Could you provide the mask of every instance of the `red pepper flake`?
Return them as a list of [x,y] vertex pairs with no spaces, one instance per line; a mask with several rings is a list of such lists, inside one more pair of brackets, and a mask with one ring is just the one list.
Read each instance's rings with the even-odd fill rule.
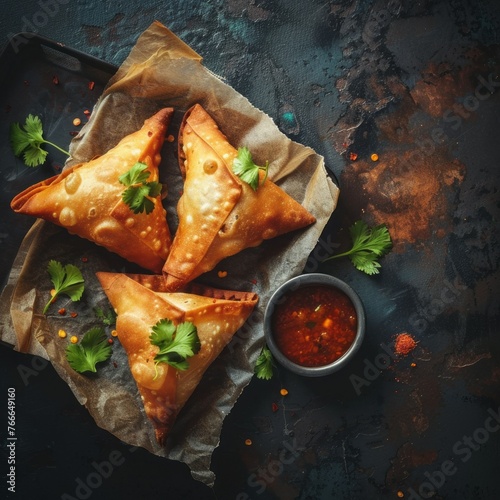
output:
[[59,84],[59,80],[57,76],[58,75],[54,75],[52,79],[52,83],[55,85],[58,85]]
[[60,315],[64,315],[66,314],[66,310],[65,308],[61,308],[58,310],[58,314]]
[[349,156],[349,158],[351,161],[355,161],[358,157],[358,154],[353,152],[351,152]]
[[88,262],[88,257],[85,257],[85,256],[81,258],[81,262],[86,263]]
[[95,82],[93,81],[89,81],[88,86],[89,90],[93,90],[95,85]]
[[272,405],[272,411],[274,412],[278,411],[279,407],[277,403],[273,402]]
[[77,131],[71,131],[68,133],[72,136],[74,136],[78,135],[78,132]]
[[113,365],[115,369],[116,367],[117,369],[118,365],[114,360]]
[[78,315],[78,313],[76,312],[71,312],[70,315],[72,318],[76,318]]
[[29,81],[28,80],[24,80],[24,82],[23,82],[25,86],[29,86]]
[[85,109],[83,112],[85,116],[88,116],[86,117],[90,116],[91,112],[89,111],[91,110]]
[[397,335],[395,342],[395,350],[396,354],[406,356],[416,347],[417,343],[410,334],[405,332]]
[[110,345],[114,343],[114,340],[111,338],[108,339],[108,344],[110,344]]

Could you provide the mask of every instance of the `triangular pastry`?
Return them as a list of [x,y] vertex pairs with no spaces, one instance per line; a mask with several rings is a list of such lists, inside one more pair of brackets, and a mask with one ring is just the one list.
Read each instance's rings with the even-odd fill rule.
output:
[[163,270],[166,276],[168,289],[174,291],[204,273],[213,269],[218,262],[247,248],[257,246],[263,241],[309,225],[315,222],[315,218],[305,208],[269,179],[264,180],[262,171],[260,185],[256,191],[232,172],[233,161],[238,154],[237,149],[231,145],[216,123],[201,105],[196,104],[185,114],[179,135],[179,158],[181,171],[185,180],[183,192],[177,206],[179,225]]
[[[258,301],[256,293],[228,291],[192,284],[181,292],[173,293],[165,292],[165,280],[160,275],[129,275],[117,273],[98,272],[97,276],[106,294],[117,314],[116,328],[119,339],[127,354],[131,372],[142,398],[146,415],[152,421],[158,442],[163,445],[178,414],[199,383],[205,371],[229,342],[236,331],[243,325]],[[196,327],[201,346],[198,353],[189,358],[189,368],[183,372],[163,362],[155,365],[154,358],[159,349],[150,342],[151,329],[160,319],[169,319],[176,325],[182,322],[192,322]]]
[[170,249],[171,236],[167,223],[166,214],[160,195],[152,199],[154,207],[151,213],[141,212],[136,214],[122,199],[122,194],[126,188],[119,180],[120,175],[127,173],[137,162],[145,163],[150,174],[148,182],[159,180],[158,167],[161,159],[160,154],[173,110],[172,108],[164,108],[145,121],[141,129],[124,137],[117,145],[101,156],[86,162],[65,169],[62,173],[32,186],[15,196],[11,203],[12,210],[41,218],[64,227],[71,233],[92,241],[121,256],[126,259],[154,272],[160,272]]

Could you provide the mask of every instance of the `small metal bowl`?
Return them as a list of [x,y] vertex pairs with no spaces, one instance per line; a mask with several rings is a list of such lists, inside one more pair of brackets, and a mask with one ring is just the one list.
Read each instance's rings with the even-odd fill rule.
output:
[[[358,350],[363,340],[365,331],[365,314],[363,305],[358,295],[348,284],[341,280],[329,275],[318,273],[312,273],[298,276],[287,281],[278,288],[271,297],[266,307],[264,315],[264,331],[266,342],[275,359],[284,367],[297,374],[310,377],[318,377],[328,375],[337,371],[346,365]],[[349,348],[341,357],[326,365],[312,367],[299,365],[286,357],[280,350],[275,341],[272,329],[272,318],[276,307],[283,299],[286,294],[303,287],[310,287],[316,285],[333,287],[344,293],[351,301],[354,307],[357,317],[357,331],[353,342]]]

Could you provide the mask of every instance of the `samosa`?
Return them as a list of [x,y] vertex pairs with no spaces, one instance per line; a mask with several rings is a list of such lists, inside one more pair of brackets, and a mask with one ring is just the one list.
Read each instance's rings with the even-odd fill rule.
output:
[[179,158],[181,171],[184,178],[184,189],[177,206],[179,223],[169,255],[163,268],[169,290],[175,291],[202,274],[211,270],[222,260],[247,248],[257,246],[265,240],[305,227],[315,222],[315,217],[282,189],[270,180],[263,171],[259,171],[258,185],[254,188],[233,171],[233,164],[239,153],[219,128],[217,124],[201,105],[196,104],[185,114],[179,135]]
[[15,196],[10,205],[14,211],[44,219],[65,228],[70,232],[104,247],[128,260],[154,272],[160,272],[169,252],[172,239],[162,201],[158,169],[161,159],[161,150],[173,112],[173,108],[164,108],[146,120],[141,128],[121,139],[119,143],[101,156],[65,169],[62,173],[32,186]]
[[[257,294],[250,292],[226,291],[192,283],[181,292],[173,293],[165,292],[165,281],[161,275],[130,275],[118,273],[98,272],[97,276],[117,315],[116,327],[118,338],[127,353],[130,369],[140,393],[146,414],[153,424],[158,443],[164,444],[178,414],[199,383],[207,369],[233,337],[235,333],[244,323],[253,310],[258,300]],[[160,347],[163,341],[169,341],[168,346]]]

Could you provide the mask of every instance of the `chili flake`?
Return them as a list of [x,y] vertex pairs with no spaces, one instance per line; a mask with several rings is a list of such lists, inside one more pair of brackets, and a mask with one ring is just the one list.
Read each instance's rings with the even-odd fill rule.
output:
[[76,318],[78,315],[78,313],[76,312],[71,312],[70,315],[72,318]]
[[358,157],[358,154],[353,152],[351,152],[349,156],[349,158],[351,161],[355,161]]
[[272,404],[272,411],[274,412],[278,411],[279,407],[274,401]]
[[55,74],[52,79],[52,83],[55,85],[58,85],[59,84],[59,80],[57,76]]
[[93,90],[95,85],[95,82],[93,81],[89,81],[88,86],[89,90]]
[[406,333],[401,333],[396,337],[395,344],[395,350],[396,354],[406,356],[416,347],[417,343],[410,334]]
[[61,308],[58,310],[58,314],[60,315],[64,315],[66,314],[66,310],[65,308]]

